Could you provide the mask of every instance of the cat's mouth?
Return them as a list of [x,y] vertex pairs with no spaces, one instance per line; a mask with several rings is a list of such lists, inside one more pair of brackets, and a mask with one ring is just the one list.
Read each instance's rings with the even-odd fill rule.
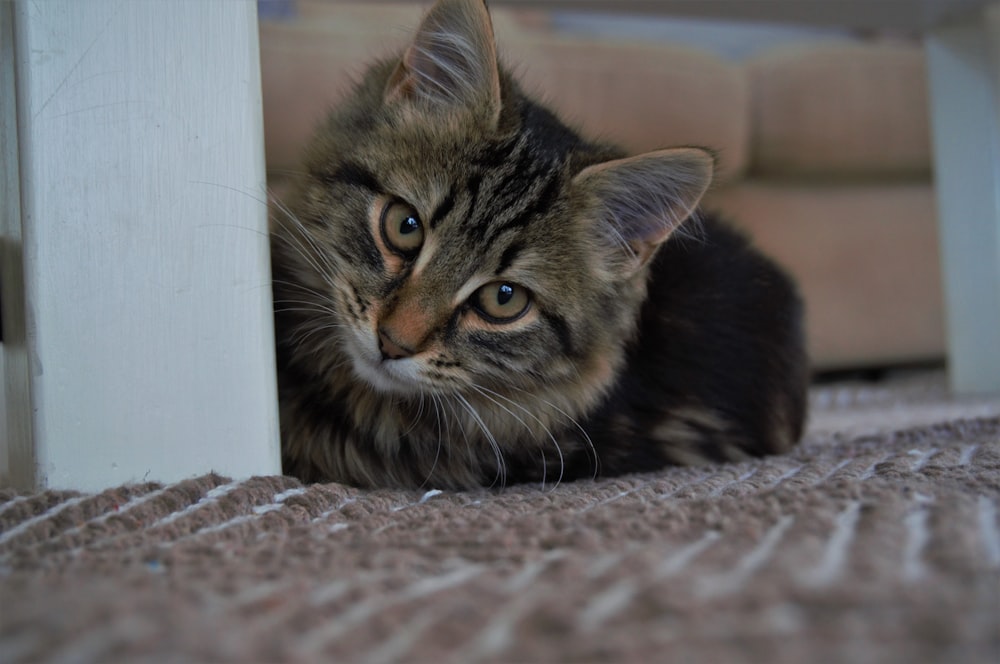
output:
[[412,358],[400,359],[382,359],[380,351],[351,347],[350,354],[355,375],[378,392],[399,395],[416,395],[429,387],[420,375],[418,362]]

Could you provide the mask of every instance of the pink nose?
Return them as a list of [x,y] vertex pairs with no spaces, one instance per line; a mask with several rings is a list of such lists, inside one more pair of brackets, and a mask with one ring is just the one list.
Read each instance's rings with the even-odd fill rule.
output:
[[383,360],[395,360],[414,356],[414,352],[402,345],[395,342],[385,328],[379,328],[378,332],[379,342],[379,347]]

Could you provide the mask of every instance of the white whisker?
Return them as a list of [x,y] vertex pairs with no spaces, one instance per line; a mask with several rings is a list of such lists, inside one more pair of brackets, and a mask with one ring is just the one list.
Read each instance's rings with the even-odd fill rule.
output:
[[454,395],[457,400],[467,411],[486,437],[494,453],[497,463],[497,475],[494,480],[494,484],[499,480],[501,487],[505,487],[507,478],[506,466],[501,448],[495,438],[478,412],[466,398],[457,393]]
[[[430,480],[437,466],[442,448],[443,444],[442,431],[442,410],[437,397],[432,391],[428,395],[434,408],[438,434],[438,439],[434,458],[431,467],[422,483],[419,488],[424,488]],[[444,417],[445,426],[447,427],[447,419]]]
[[[559,476],[552,488],[556,488],[561,482],[565,472],[565,459],[561,447],[553,434],[543,421],[528,409],[505,396],[481,386],[473,384],[472,388],[513,416],[530,432],[530,427],[520,418],[493,398],[502,399],[526,414],[542,427],[546,434],[553,444],[559,458],[560,468]],[[547,476],[547,461],[543,450],[542,456],[543,472],[542,488],[544,489]]]
[[600,470],[600,460],[595,446],[590,436],[581,424],[564,410],[547,400],[535,394],[529,393],[525,390],[508,383],[508,387],[522,393],[526,394],[531,398],[550,408],[561,415],[581,433],[592,456],[594,472],[591,478],[596,478]]

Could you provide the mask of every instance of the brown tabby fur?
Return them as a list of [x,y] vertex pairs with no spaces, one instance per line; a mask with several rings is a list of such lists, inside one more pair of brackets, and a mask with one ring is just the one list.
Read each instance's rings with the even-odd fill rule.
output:
[[[712,176],[713,159],[704,149],[681,148],[628,157],[613,147],[585,141],[525,94],[498,63],[489,14],[481,0],[440,0],[429,12],[408,49],[397,59],[376,64],[314,138],[294,192],[272,218],[272,247],[284,470],[307,481],[336,481],[365,486],[460,488],[531,481],[551,484],[563,479],[655,469],[665,464],[720,461],[785,450],[799,438],[804,416],[806,373],[799,301],[788,279],[731,230],[709,218],[690,220]],[[423,241],[414,252],[400,251],[382,225],[382,214],[393,204],[412,207]],[[530,299],[526,312],[510,321],[486,314],[482,304],[503,282]]]

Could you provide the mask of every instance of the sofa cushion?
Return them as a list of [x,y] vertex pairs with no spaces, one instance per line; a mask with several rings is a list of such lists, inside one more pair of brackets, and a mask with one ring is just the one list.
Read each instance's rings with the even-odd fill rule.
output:
[[926,73],[923,52],[918,46],[898,43],[790,47],[771,52],[747,63],[752,112],[751,145],[751,172],[757,176],[868,178],[928,178],[931,166]]
[[749,97],[745,78],[739,67],[707,52],[676,46],[647,43],[633,43],[533,33],[513,42],[524,49],[504,48],[527,88],[555,108],[563,118],[580,127],[590,136],[617,143],[633,153],[680,145],[704,146],[716,151],[719,163],[718,178],[730,180],[742,175],[747,163],[749,140]]
[[712,193],[706,207],[719,210],[753,237],[755,243],[797,277],[806,305],[810,355],[815,367],[825,369],[882,366],[896,362],[937,360],[944,356],[943,299],[933,187],[929,184],[910,184],[839,186],[790,186],[748,181]]

